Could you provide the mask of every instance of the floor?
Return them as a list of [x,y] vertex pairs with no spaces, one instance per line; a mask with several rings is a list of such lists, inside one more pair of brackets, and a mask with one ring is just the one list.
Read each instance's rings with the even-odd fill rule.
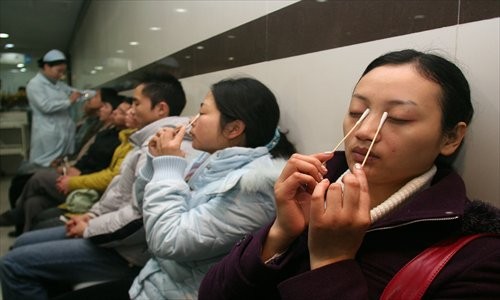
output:
[[[8,191],[10,183],[12,177],[8,176],[0,176],[0,213],[10,209],[8,197]],[[13,243],[15,239],[8,236],[8,232],[12,231],[15,227],[0,227],[0,258],[7,252],[9,248]],[[0,293],[0,300],[3,298],[0,291]],[[1,291],[1,285],[0,290]]]

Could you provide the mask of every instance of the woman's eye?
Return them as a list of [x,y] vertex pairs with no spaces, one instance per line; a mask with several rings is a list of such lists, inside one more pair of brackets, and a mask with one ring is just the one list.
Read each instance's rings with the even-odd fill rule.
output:
[[362,116],[363,112],[349,112],[350,117],[357,119],[358,119]]
[[395,124],[403,124],[409,122],[408,120],[396,118],[394,117],[390,117],[390,115],[387,119],[387,121],[388,121]]

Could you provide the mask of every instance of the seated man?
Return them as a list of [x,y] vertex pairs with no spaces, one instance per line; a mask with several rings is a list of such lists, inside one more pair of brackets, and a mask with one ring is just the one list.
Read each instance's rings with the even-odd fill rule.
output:
[[[116,91],[109,88],[101,88],[101,89],[92,93],[92,97],[82,103],[84,112],[83,117],[77,121],[74,142],[74,153],[70,154],[66,154],[53,160],[49,165],[37,167],[33,165],[27,169],[25,167],[30,165],[23,162],[16,175],[12,178],[9,190],[9,201],[12,209],[15,207],[15,202],[19,197],[25,184],[37,170],[44,169],[51,167],[55,168],[62,163],[64,156],[76,161],[81,158],[81,156],[85,154],[87,149],[92,142],[89,142],[102,127],[103,123],[99,120],[98,111],[102,104],[101,97],[107,98],[116,95]],[[80,104],[76,104],[71,107],[72,109]],[[95,95],[98,93],[103,95]]]
[[[130,282],[149,258],[149,254],[142,226],[142,215],[136,205],[135,194],[132,189],[139,170],[145,164],[149,138],[164,126],[175,127],[188,123],[189,119],[175,116],[180,114],[185,105],[185,96],[180,82],[171,76],[164,76],[159,79],[150,78],[135,89],[132,116],[136,119],[139,130],[129,137],[135,148],[130,151],[122,165],[119,175],[114,178],[100,200],[92,208],[88,214],[72,218],[66,225],[27,233],[18,238],[11,252],[4,256],[1,265],[2,290],[5,299],[12,298],[46,297],[49,283],[67,283],[71,285],[83,282],[102,280],[108,280],[128,278]],[[186,140],[182,145],[188,159],[196,156],[190,141]],[[121,291],[127,296],[128,286]],[[16,271],[10,270],[15,264]],[[36,263],[43,260],[43,264]]]
[[[118,145],[120,141],[117,136],[124,127],[124,118],[115,118],[115,114],[125,114],[126,107],[121,106],[130,104],[120,104],[122,99],[116,95],[107,99],[102,98],[103,104],[100,110],[101,120],[108,122],[111,128],[99,133],[99,139],[94,142],[92,149],[75,167],[68,168],[65,175],[61,175],[51,169],[38,171],[26,184],[21,195],[17,200],[15,208],[0,215],[0,226],[10,226],[15,224],[20,232],[30,230],[33,218],[44,209],[55,206],[63,202],[70,188],[62,189],[56,185],[62,182],[77,182],[70,189],[84,188],[93,188],[101,192],[105,189],[114,175],[118,172],[119,166],[125,155],[131,147],[128,142],[126,137],[121,138],[122,144]],[[86,169],[90,165],[98,168]],[[125,130],[122,134],[129,134]],[[109,164],[106,169],[105,163]]]
[[81,109],[83,111],[83,115],[76,124],[75,145],[75,152],[71,155],[57,158],[51,163],[51,167],[56,168],[64,164],[66,159],[71,162],[76,162],[85,154],[89,147],[93,142],[93,137],[99,132],[102,127],[102,123],[99,117],[99,110],[102,104],[101,97],[105,97],[106,99],[108,93],[116,94],[115,90],[107,88],[102,88],[95,92],[92,97],[84,102]]

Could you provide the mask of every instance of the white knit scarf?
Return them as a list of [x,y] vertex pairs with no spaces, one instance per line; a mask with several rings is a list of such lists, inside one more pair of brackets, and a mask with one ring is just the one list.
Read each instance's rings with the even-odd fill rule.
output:
[[[372,224],[378,220],[392,211],[403,203],[408,199],[415,193],[428,187],[431,181],[437,170],[436,166],[432,166],[428,171],[417,177],[411,180],[402,187],[387,199],[376,207],[372,208],[370,212]],[[349,169],[339,177],[336,182],[342,184],[342,190],[344,185],[342,180],[345,175],[351,173]]]

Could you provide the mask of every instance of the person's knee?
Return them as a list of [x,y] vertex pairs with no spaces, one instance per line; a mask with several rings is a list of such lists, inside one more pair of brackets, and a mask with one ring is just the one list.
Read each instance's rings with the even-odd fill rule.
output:
[[19,237],[18,236],[12,245],[11,249],[14,249],[23,246],[27,245],[32,244],[31,239],[30,237],[33,232],[22,233]]
[[33,217],[37,216],[39,214],[44,210],[46,209],[48,205],[47,205],[42,197],[32,197],[28,199],[27,199],[25,203],[24,208],[25,214],[27,214]]
[[38,187],[47,185],[51,185],[56,183],[57,176],[54,170],[47,169],[49,170],[40,170],[35,173],[29,180],[29,184],[33,187]]
[[0,278],[2,282],[2,285],[4,285],[9,281],[17,277],[16,274],[19,267],[17,264],[16,259],[17,254],[11,251],[6,254],[0,259]]

